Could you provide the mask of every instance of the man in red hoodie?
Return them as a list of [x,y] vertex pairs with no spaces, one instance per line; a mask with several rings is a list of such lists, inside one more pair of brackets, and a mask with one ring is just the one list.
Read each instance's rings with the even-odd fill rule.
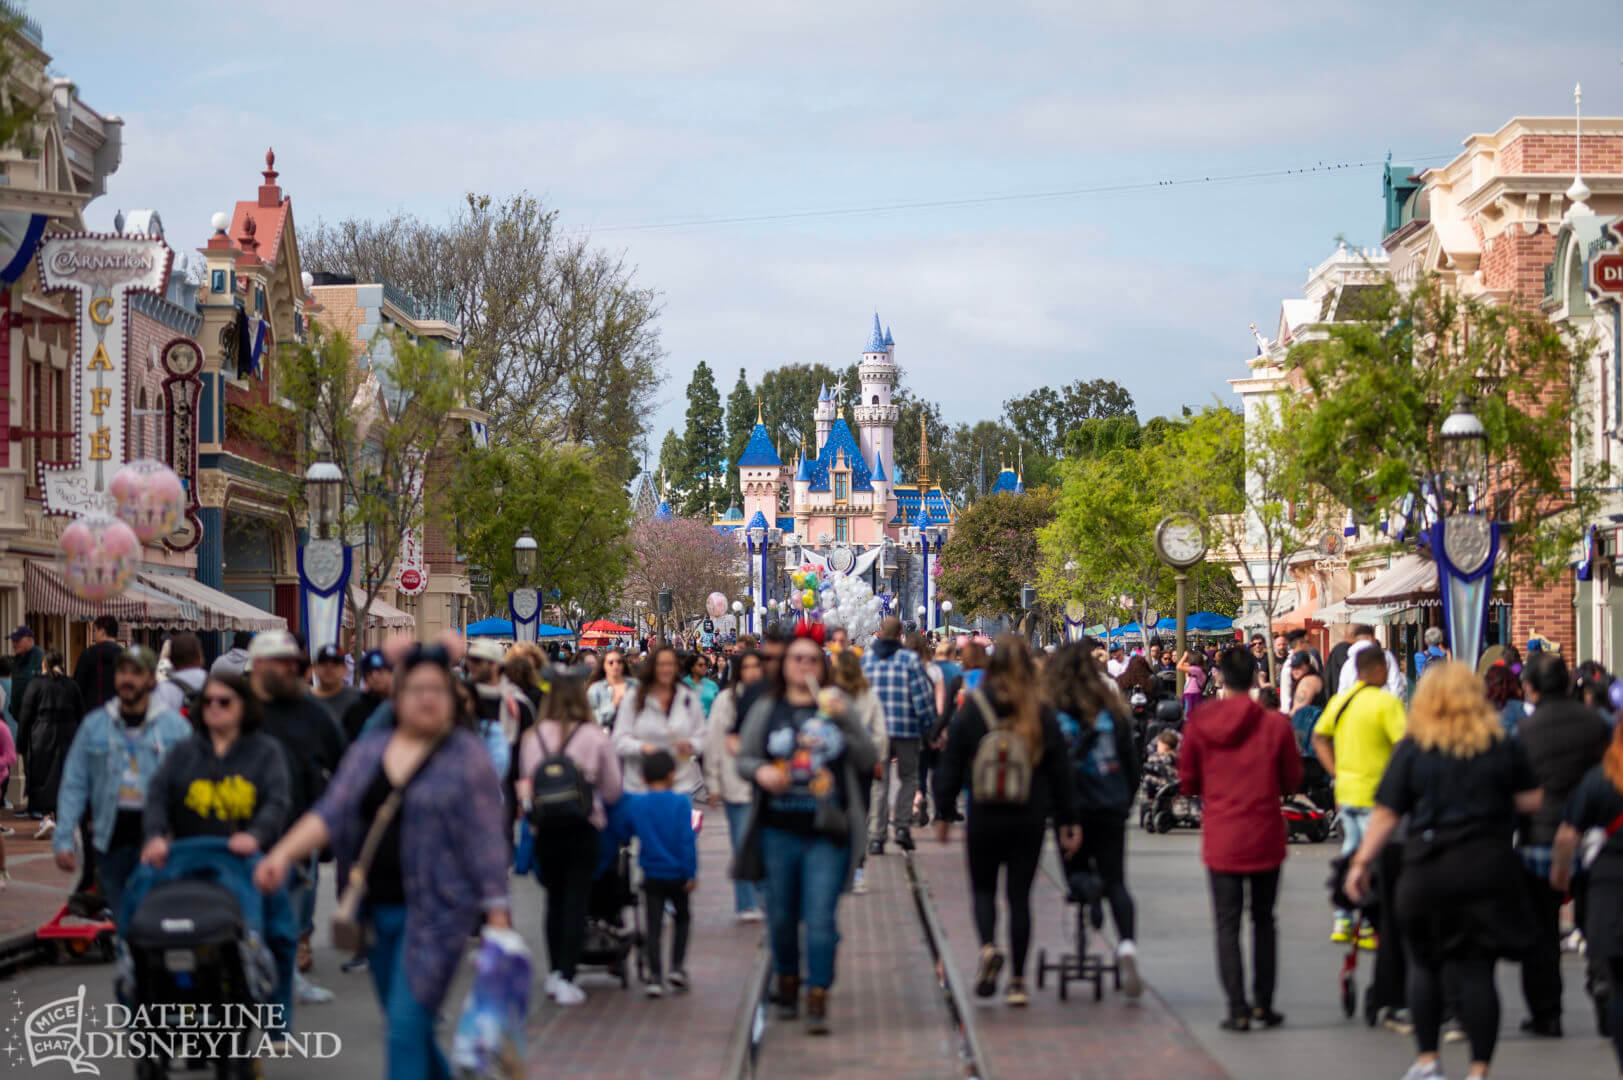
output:
[[[1253,1024],[1273,1028],[1285,1019],[1271,1008],[1276,977],[1276,932],[1274,914],[1282,864],[1286,856],[1286,831],[1281,812],[1281,797],[1296,790],[1302,779],[1302,763],[1290,721],[1282,712],[1266,709],[1248,697],[1256,671],[1254,657],[1241,645],[1224,651],[1218,664],[1226,694],[1195,709],[1186,723],[1178,767],[1182,793],[1203,798],[1202,853],[1209,875],[1216,926],[1219,977],[1228,1001],[1228,1015],[1220,1025],[1224,1030],[1247,1031]],[[1247,1007],[1239,935],[1247,887],[1253,928],[1253,999]]]

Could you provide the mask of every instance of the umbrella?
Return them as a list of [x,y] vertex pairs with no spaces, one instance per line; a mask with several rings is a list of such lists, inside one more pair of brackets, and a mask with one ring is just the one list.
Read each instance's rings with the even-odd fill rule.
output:
[[[514,638],[514,629],[511,620],[492,617],[467,625],[465,632],[468,637],[489,637],[510,639]],[[573,636],[573,632],[567,629],[540,623],[537,628],[537,638],[566,637]]]

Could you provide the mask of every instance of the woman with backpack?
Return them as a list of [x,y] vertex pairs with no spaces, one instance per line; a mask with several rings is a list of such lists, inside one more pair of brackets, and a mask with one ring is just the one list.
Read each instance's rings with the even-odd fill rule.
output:
[[707,730],[699,693],[681,682],[681,662],[677,651],[668,644],[657,644],[648,658],[641,683],[623,697],[613,728],[614,743],[621,760],[626,791],[639,794],[646,790],[641,773],[641,758],[657,750],[668,751],[679,765],[672,789],[692,796],[704,787],[697,756]]
[[30,815],[43,815],[43,820],[34,835],[35,840],[49,836],[54,829],[54,817],[60,780],[69,749],[86,710],[77,684],[65,672],[64,660],[59,650],[45,652],[41,675],[29,682],[19,709],[18,745],[26,763],[27,804]]
[[1139,780],[1138,760],[1129,707],[1082,644],[1069,644],[1051,656],[1043,674],[1043,699],[1055,709],[1060,729],[1067,740],[1082,832],[1081,848],[1065,864],[1068,881],[1080,874],[1093,874],[1111,910],[1118,937],[1116,956],[1124,990],[1129,998],[1139,997],[1143,989],[1136,965],[1136,910],[1125,883],[1126,823]]
[[[607,808],[621,799],[622,769],[611,738],[596,722],[581,679],[553,670],[541,718],[521,739],[515,793],[534,830],[536,874],[547,894],[546,941],[551,970],[546,981],[547,995],[563,1007],[583,1004],[586,995],[574,982],[581,944],[585,935],[588,905],[599,856],[600,836],[607,823]],[[581,796],[590,791],[589,806]]]
[[1038,867],[1048,819],[1058,824],[1061,847],[1068,858],[1078,851],[1082,841],[1075,790],[1063,737],[1054,711],[1037,699],[1037,677],[1030,647],[1024,638],[1013,634],[1001,637],[989,657],[980,686],[966,694],[950,722],[936,782],[937,840],[948,840],[948,820],[961,790],[970,787],[966,850],[976,926],[981,946],[974,992],[983,998],[993,995],[1004,959],[996,944],[996,889],[1000,871],[1006,870],[1005,891],[1010,917],[1010,976],[1004,1002],[1016,1008],[1028,1004],[1023,975],[1031,936],[1030,892]]

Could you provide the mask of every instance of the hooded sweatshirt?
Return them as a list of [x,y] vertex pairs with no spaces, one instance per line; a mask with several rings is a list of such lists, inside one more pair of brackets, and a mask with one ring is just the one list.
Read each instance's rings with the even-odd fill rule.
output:
[[1264,708],[1248,697],[1238,696],[1209,702],[1191,714],[1185,726],[1178,767],[1182,793],[1203,799],[1202,859],[1213,872],[1238,874],[1262,872],[1280,867],[1286,856],[1286,831],[1281,811],[1281,797],[1298,789],[1304,770],[1290,721],[1283,713]]

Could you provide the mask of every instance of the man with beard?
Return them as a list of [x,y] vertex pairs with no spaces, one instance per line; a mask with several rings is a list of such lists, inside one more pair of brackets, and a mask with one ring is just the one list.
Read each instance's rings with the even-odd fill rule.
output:
[[[296,822],[320,798],[343,753],[338,727],[325,707],[313,697],[300,675],[301,649],[297,640],[287,631],[266,631],[254,636],[248,652],[250,688],[263,708],[263,731],[279,740],[288,756],[292,801],[286,821]],[[295,868],[289,882],[289,898],[301,930],[294,994],[299,1003],[325,1003],[332,1000],[331,992],[310,982],[303,974],[313,965],[309,939],[313,926],[319,860],[315,857]]]
[[143,840],[142,818],[147,786],[166,753],[193,736],[191,724],[154,697],[157,657],[149,648],[133,646],[122,651],[114,670],[114,697],[85,716],[73,738],[64,768],[57,800],[57,822],[53,843],[56,865],[69,873],[79,865],[73,843],[79,823],[88,808],[90,838],[95,851],[103,896],[116,917],[125,883],[138,864]]

